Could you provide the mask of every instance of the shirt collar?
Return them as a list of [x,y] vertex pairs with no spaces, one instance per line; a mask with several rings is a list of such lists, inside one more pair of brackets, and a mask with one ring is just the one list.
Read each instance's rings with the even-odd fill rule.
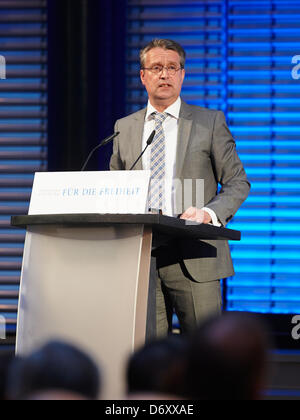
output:
[[[179,96],[178,98],[172,105],[167,108],[164,112],[177,119],[179,118],[179,116],[181,105],[181,99]],[[145,120],[147,121],[153,112],[158,112],[151,104],[149,100],[148,101],[147,110]]]

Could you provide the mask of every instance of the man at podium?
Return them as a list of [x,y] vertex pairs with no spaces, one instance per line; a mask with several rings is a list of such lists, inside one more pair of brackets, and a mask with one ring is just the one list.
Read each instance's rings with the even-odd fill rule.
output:
[[[147,149],[134,168],[152,171],[149,195],[149,209],[170,216],[179,217],[194,222],[224,226],[230,221],[249,194],[250,186],[242,164],[237,154],[234,140],[226,124],[224,114],[220,111],[212,110],[186,104],[180,97],[182,85],[185,77],[185,67],[186,53],[178,43],[165,39],[154,39],[140,53],[140,78],[148,94],[148,103],[147,107],[116,122],[115,130],[120,132],[114,143],[114,149],[110,164],[111,170],[130,170],[143,149]],[[207,317],[220,312],[222,303],[220,285],[220,279],[235,275],[227,241],[196,241],[192,243],[181,242],[176,244],[177,261],[157,269],[156,314],[158,336],[167,334],[172,328],[172,314],[176,312],[182,333],[191,332],[198,323]],[[183,184],[185,179],[204,180],[204,206],[198,209],[195,204],[184,210],[178,215],[174,209],[174,189],[171,180],[179,180]],[[218,185],[222,187],[218,193]]]

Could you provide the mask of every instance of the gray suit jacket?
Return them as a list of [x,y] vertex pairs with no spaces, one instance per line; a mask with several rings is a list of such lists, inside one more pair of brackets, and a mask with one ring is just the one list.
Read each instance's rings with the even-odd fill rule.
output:
[[[204,196],[205,206],[214,211],[224,227],[230,221],[249,194],[250,186],[242,164],[236,152],[236,145],[226,124],[225,118],[222,112],[189,105],[182,101],[179,118],[178,141],[176,160],[176,178],[181,180],[188,179],[204,179],[205,187]],[[182,262],[191,277],[198,282],[212,281],[234,275],[233,266],[227,241],[200,241],[189,243],[183,241],[175,243],[169,254],[169,263]],[[111,170],[129,170],[142,150],[142,140],[146,108],[116,122],[115,130],[120,132],[114,143],[114,149],[110,165]],[[141,159],[135,169],[140,171],[143,167]],[[218,183],[223,187],[218,194]]]

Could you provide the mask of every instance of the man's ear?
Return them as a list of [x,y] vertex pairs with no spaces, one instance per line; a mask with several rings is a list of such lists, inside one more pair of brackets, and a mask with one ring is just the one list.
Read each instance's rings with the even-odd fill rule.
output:
[[140,78],[143,85],[145,86],[145,82],[144,79],[145,73],[143,69],[141,69],[140,72]]
[[185,73],[186,75],[185,70],[186,69],[182,69],[182,84],[185,78]]

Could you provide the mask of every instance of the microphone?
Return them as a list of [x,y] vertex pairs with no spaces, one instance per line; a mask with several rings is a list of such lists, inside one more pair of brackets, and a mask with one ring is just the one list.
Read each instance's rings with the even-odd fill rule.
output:
[[104,146],[111,142],[114,138],[120,134],[120,132],[115,132],[115,133],[106,138],[91,151],[82,168],[81,171],[84,171],[90,159],[96,150],[97,150],[103,146]]
[[130,171],[134,169],[134,168],[138,162],[142,157],[146,151],[148,147],[152,144],[154,137],[156,133],[156,132],[157,131],[153,130],[147,141],[147,144],[145,148],[139,156],[135,162],[130,169]]

